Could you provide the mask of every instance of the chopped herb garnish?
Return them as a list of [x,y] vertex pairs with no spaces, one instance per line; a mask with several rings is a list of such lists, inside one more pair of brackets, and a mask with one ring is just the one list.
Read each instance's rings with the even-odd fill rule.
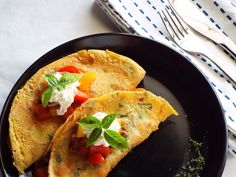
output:
[[59,163],[63,160],[62,159],[60,155],[61,154],[56,154],[55,157],[56,162]]
[[152,104],[150,103],[139,103],[138,105],[142,107],[140,108],[151,110],[152,108]]
[[202,143],[198,143],[198,142],[190,138],[189,141],[189,152],[193,157],[188,161],[186,163],[175,176],[176,177],[200,177],[200,174],[203,169],[205,165],[205,161],[204,158],[201,153],[200,148],[202,147]]
[[138,112],[138,117],[139,119],[143,119],[143,114],[139,113]]
[[51,141],[53,139],[53,135],[49,134],[48,135],[48,139]]
[[128,114],[122,114],[118,115],[119,117],[120,118],[128,117]]
[[122,107],[124,107],[124,105],[120,103],[117,105],[121,108]]
[[75,177],[79,177],[80,175],[80,171],[81,169],[80,168],[76,168],[74,171],[74,175]]

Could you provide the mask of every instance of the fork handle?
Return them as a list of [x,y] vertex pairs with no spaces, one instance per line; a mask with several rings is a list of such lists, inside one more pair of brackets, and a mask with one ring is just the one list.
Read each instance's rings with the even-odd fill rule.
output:
[[224,59],[223,56],[221,59],[221,56],[216,53],[203,49],[205,50],[201,52],[201,53],[207,57],[216,65],[222,70],[225,74],[226,75],[236,84],[236,62],[230,58],[228,58],[228,57]]

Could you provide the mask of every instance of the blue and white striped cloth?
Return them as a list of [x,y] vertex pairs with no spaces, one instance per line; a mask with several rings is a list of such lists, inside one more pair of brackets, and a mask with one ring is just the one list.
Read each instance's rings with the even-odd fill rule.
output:
[[[229,131],[229,149],[236,157],[236,85],[215,65],[206,57],[199,55],[192,55],[183,51],[173,43],[160,18],[157,12],[163,9],[169,4],[167,0],[96,0],[99,5],[121,31],[136,34],[159,41],[169,46],[176,51],[183,54],[189,60],[200,70],[204,73],[209,82],[213,87],[223,107]],[[219,30],[233,41],[236,43],[236,0],[194,0],[174,0],[177,1],[181,1],[183,8],[189,9],[186,5],[190,2],[197,9],[202,12],[203,15]],[[212,51],[218,51],[221,56],[228,57],[234,61],[220,48],[212,43]]]

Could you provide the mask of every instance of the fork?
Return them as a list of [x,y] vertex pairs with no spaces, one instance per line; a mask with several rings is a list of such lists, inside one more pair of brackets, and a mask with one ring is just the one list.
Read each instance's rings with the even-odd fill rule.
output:
[[207,57],[208,58],[226,74],[230,79],[236,83],[236,64],[233,60],[229,59],[228,60],[224,59],[224,60],[210,51],[208,49],[206,44],[209,43],[208,39],[203,36],[185,23],[178,15],[171,6],[166,6],[166,8],[160,12],[157,13],[160,15],[161,19],[174,42],[182,49],[187,52],[194,54],[201,54]]

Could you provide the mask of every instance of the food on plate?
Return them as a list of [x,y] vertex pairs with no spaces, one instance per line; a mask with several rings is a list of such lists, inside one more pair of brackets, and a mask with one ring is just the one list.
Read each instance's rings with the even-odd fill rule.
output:
[[158,129],[158,125],[172,115],[179,115],[170,104],[163,98],[157,96],[143,89],[136,91],[119,91],[108,93],[96,98],[90,98],[85,102],[72,114],[71,119],[64,124],[63,128],[60,128],[60,133],[56,133],[52,144],[48,170],[49,176],[52,177],[68,176],[73,177],[79,176],[80,177],[105,177],[117,164],[120,160],[128,154],[128,152],[148,138],[151,133]]
[[85,101],[90,98],[99,96],[112,91],[121,90],[130,90],[135,88],[143,78],[145,74],[145,70],[135,62],[129,58],[107,50],[82,50],[57,60],[43,67],[32,76],[17,93],[13,101],[9,116],[9,129],[10,143],[13,155],[13,163],[21,175],[25,172],[23,171],[40,158],[47,148],[55,133],[59,126],[63,124],[74,111],[78,107]]

